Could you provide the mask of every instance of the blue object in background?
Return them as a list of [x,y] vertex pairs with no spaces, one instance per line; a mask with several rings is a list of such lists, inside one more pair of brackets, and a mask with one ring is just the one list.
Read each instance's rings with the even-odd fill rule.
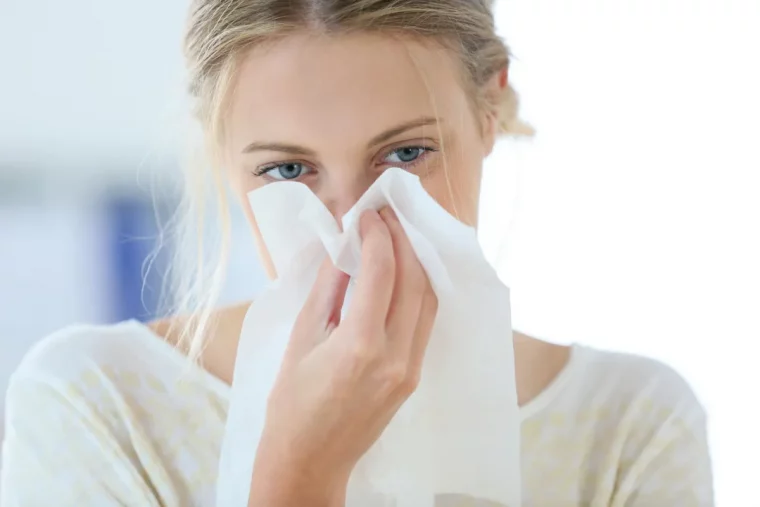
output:
[[112,299],[114,306],[112,313],[114,321],[133,319],[147,321],[155,318],[158,314],[161,295],[160,291],[165,253],[161,251],[148,270],[147,260],[155,249],[158,235],[158,228],[152,203],[143,199],[120,196],[116,196],[107,201],[108,233],[109,251],[112,261]]

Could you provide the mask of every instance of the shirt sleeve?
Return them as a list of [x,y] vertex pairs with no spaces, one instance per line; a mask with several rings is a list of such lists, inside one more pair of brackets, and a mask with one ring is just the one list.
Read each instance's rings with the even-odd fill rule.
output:
[[620,471],[619,480],[612,507],[713,507],[714,503],[713,478],[708,443],[705,412],[690,390],[672,412],[660,411],[660,421],[640,440],[634,457],[626,462]]
[[97,506],[160,506],[150,485],[150,481],[143,477],[138,464],[131,460],[129,448],[116,438],[111,424],[101,407],[94,405],[76,384],[18,371],[12,379],[6,398],[6,432],[2,450],[3,455],[0,482],[0,507],[36,507],[46,505],[66,507]]

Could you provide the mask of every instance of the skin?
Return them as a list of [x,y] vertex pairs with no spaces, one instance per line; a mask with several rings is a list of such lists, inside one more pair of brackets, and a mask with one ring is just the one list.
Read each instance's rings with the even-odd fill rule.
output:
[[[442,207],[469,225],[476,226],[482,163],[495,144],[497,120],[494,111],[476,110],[466,92],[460,69],[452,54],[433,43],[368,34],[329,36],[303,33],[251,51],[245,57],[232,94],[226,125],[225,165],[229,181],[249,221],[268,274],[276,276],[245,195],[252,190],[291,176],[308,185],[338,219],[346,212],[387,167],[398,166],[419,175],[423,185]],[[326,262],[296,325],[268,410],[267,423],[252,477],[251,505],[285,506],[298,505],[328,506],[342,505],[347,479],[356,461],[369,448],[401,404],[415,388],[438,302],[392,211],[365,212],[359,224],[363,239],[362,262],[355,299],[343,323],[337,320],[347,281],[346,276]],[[522,405],[536,396],[552,381],[567,361],[568,349],[514,333],[518,399]],[[209,373],[231,383],[237,341],[248,304],[219,310],[219,324],[201,360]],[[493,77],[484,93],[497,93],[506,83],[506,69]],[[153,325],[158,334],[166,333],[167,321]]]

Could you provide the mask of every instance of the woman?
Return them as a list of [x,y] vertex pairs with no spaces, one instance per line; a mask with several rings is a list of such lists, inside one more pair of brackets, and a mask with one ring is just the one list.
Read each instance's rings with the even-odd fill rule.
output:
[[[481,167],[499,134],[524,134],[529,130],[516,119],[516,98],[507,80],[508,51],[495,32],[489,2],[450,0],[199,0],[192,7],[185,43],[192,91],[213,158],[220,200],[227,181],[242,204],[271,275],[276,275],[245,195],[255,188],[287,179],[306,183],[337,218],[344,214],[385,168],[396,166],[415,173],[439,204],[468,225],[476,226]],[[3,507],[49,505],[209,505],[213,502],[217,466],[239,333],[247,305],[216,310],[203,304],[149,327],[132,321],[110,327],[73,327],[50,337],[29,354],[14,375],[8,395],[8,435],[4,446]],[[346,287],[347,277],[326,263],[299,318],[267,412],[267,421],[251,479],[250,506],[342,506],[347,478],[359,457],[366,451],[414,388],[438,302],[394,215],[387,209],[362,215],[363,258],[354,301],[342,323],[333,319]],[[639,357],[554,345],[515,332],[516,377],[521,408],[524,504],[539,506],[700,506],[712,504],[711,476],[703,410],[684,381],[665,366]],[[200,295],[212,301],[213,288]]]

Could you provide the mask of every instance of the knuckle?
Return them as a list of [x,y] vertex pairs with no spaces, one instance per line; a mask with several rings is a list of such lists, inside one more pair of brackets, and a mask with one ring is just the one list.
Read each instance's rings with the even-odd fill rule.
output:
[[349,358],[352,365],[363,365],[369,362],[370,354],[367,346],[365,345],[356,344],[349,350]]
[[415,391],[419,385],[420,381],[420,372],[416,370],[409,372],[405,379],[404,383],[402,387],[405,394],[410,395]]
[[419,382],[419,375],[415,372],[411,371],[407,368],[399,368],[398,371],[394,371],[392,379],[393,391],[405,398],[411,395],[417,389]]
[[370,340],[359,339],[355,340],[349,351],[349,358],[351,363],[356,367],[363,367],[373,362],[377,355],[376,347],[371,345]]
[[390,364],[386,367],[384,377],[386,382],[392,390],[396,390],[403,387],[403,386],[407,380],[407,369],[405,364],[397,361]]
[[437,296],[431,289],[430,292],[430,308],[433,315],[436,315],[438,311],[439,305],[439,301]]

